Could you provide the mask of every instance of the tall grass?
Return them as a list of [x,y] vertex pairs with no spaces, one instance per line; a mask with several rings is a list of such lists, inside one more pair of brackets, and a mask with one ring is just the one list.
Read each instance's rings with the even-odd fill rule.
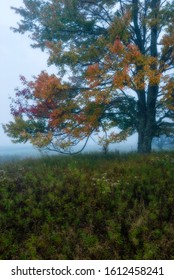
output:
[[77,156],[59,156],[45,157],[38,159],[30,159],[7,162],[0,165],[0,259],[174,259],[174,153],[155,153],[151,155],[141,156],[134,153],[128,154],[111,153],[105,156],[99,153],[85,154]]

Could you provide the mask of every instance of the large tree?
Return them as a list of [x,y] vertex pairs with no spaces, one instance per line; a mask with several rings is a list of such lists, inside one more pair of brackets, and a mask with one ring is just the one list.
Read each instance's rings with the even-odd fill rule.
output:
[[11,111],[15,120],[4,126],[5,131],[16,141],[21,142],[29,140],[36,146],[45,147],[62,152],[69,151],[82,140],[86,142],[93,133],[99,133],[99,140],[106,148],[108,144],[123,140],[134,133],[138,132],[138,153],[150,153],[153,138],[162,135],[171,136],[174,132],[173,119],[174,115],[173,111],[174,79],[173,73],[174,63],[174,1],[158,0],[131,0],[127,1],[115,0],[88,1],[82,0],[23,0],[23,7],[13,8],[15,12],[21,15],[22,19],[13,30],[22,33],[29,32],[30,36],[33,41],[33,47],[38,47],[49,52],[49,59],[47,63],[57,65],[59,78],[54,75],[49,76],[44,71],[31,82],[27,82],[22,76],[23,89],[17,89],[16,98],[12,103]]

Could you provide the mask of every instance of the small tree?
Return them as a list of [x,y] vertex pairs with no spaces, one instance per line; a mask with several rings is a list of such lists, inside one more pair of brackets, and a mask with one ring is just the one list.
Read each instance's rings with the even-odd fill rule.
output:
[[[150,153],[153,138],[162,134],[173,134],[173,105],[174,79],[173,75],[174,59],[174,1],[146,0],[142,1],[138,0],[121,1],[115,0],[106,1],[62,0],[42,1],[24,0],[24,8],[12,8],[24,18],[14,30],[21,33],[29,31],[34,42],[33,46],[48,50],[50,55],[48,62],[57,66],[62,79],[65,74],[69,76],[69,83],[65,83],[55,76],[42,73],[32,82],[26,82],[23,78],[24,88],[16,93],[17,97],[12,103],[12,112],[15,121],[3,126],[8,135],[18,141],[30,141],[35,145],[64,152],[73,147],[83,140],[85,145],[92,134],[107,133],[109,143],[121,141],[136,132],[138,133],[138,153]],[[114,129],[119,128],[119,133]]]

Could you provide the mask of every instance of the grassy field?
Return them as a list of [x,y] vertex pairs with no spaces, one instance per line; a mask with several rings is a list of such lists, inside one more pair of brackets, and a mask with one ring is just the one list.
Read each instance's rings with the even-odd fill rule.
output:
[[97,153],[74,156],[55,156],[36,159],[29,159],[0,163],[0,259],[77,259],[122,259],[174,259],[174,152],[165,153],[156,153],[144,156],[135,154],[117,154],[112,153],[105,156]]

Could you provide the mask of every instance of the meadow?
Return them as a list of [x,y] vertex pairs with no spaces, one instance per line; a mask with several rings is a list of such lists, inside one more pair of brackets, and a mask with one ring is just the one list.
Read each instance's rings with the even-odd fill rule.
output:
[[7,161],[0,164],[0,260],[30,259],[35,260],[54,259],[59,260],[63,259],[75,260],[128,259],[174,259],[174,152],[159,152],[148,155],[110,153],[106,155],[99,153],[84,154],[73,156],[47,156],[40,158]]

